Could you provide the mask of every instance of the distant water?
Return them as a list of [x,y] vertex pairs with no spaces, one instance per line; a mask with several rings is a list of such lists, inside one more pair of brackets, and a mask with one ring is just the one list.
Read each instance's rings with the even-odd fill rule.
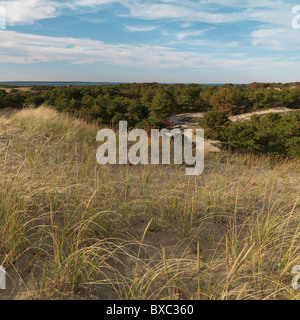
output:
[[[97,86],[101,85],[118,84],[124,84],[124,82],[61,82],[59,81],[55,82],[39,81],[33,82],[35,81],[14,81],[12,82],[0,82],[0,85],[4,85],[23,86],[64,86],[68,85],[81,86]],[[210,86],[221,86],[225,84],[203,84],[201,85]],[[174,84],[172,83],[167,83],[170,84]]]

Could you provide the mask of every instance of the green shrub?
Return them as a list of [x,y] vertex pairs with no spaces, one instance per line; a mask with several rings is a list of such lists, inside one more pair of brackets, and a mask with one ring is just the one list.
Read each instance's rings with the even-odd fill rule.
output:
[[209,111],[211,112],[207,112],[203,119],[200,122],[201,127],[205,129],[206,130],[205,135],[207,137],[214,139],[220,139],[223,131],[225,127],[227,127],[230,123],[230,121],[228,117],[223,113],[219,111]]
[[246,123],[229,123],[231,124],[222,128],[220,139],[228,144],[232,150],[243,151],[250,151],[259,154],[268,154],[277,157],[281,157],[286,156],[294,158],[300,157],[300,116],[296,113],[291,113],[286,115],[272,114],[272,113],[263,117],[253,116],[250,122]]

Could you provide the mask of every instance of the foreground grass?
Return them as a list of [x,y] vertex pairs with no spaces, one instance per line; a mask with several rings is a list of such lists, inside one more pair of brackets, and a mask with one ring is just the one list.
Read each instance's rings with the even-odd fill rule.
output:
[[292,289],[292,268],[300,263],[299,243],[300,229],[299,200],[299,161],[285,161],[274,163],[268,158],[247,155],[211,154],[206,156],[205,171],[200,177],[187,177],[183,166],[101,166],[97,164],[95,155],[97,147],[95,139],[98,128],[72,118],[48,108],[41,107],[37,109],[26,109],[17,113],[8,120],[0,119],[0,264],[4,265],[8,274],[8,289],[0,292],[0,298],[11,299],[252,299],[300,299],[300,292]]

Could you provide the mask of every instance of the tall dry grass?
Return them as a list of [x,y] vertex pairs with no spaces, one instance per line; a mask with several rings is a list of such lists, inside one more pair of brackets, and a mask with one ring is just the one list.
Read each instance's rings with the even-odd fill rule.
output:
[[19,299],[33,298],[38,299],[274,299],[299,299],[300,293],[292,288],[292,267],[300,264],[299,243],[300,227],[299,202],[299,161],[273,162],[266,157],[257,157],[252,155],[208,154],[205,160],[205,171],[200,177],[187,177],[183,166],[100,166],[96,161],[97,144],[95,139],[98,128],[45,107],[35,109],[25,109],[12,116],[8,122],[0,121],[0,264],[4,265],[8,273],[8,289],[0,294],[0,298]]

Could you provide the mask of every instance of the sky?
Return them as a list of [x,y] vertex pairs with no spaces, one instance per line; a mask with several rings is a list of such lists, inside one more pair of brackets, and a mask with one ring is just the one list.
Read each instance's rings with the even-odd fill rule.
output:
[[0,81],[85,81],[118,82],[204,83],[292,82],[300,80],[300,0],[144,0],[63,0],[59,1],[45,0],[0,0]]

